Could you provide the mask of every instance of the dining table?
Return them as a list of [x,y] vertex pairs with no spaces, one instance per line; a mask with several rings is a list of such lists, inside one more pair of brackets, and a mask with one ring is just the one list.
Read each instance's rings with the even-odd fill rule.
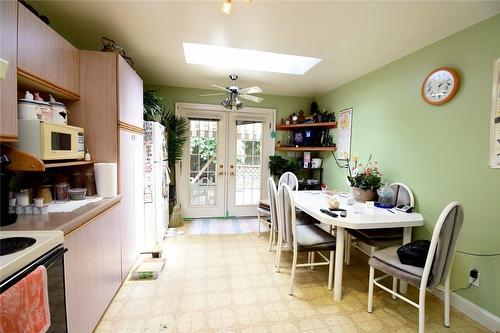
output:
[[[346,213],[346,217],[341,217],[337,211],[338,217],[333,217],[322,212],[321,209],[328,209],[329,205],[329,201],[332,196],[325,191],[294,191],[294,201],[297,208],[324,224],[334,227],[336,231],[336,240],[335,263],[333,295],[335,301],[340,301],[342,297],[342,280],[344,260],[344,249],[346,229],[374,229],[403,227],[403,235],[402,244],[410,243],[412,234],[412,228],[423,225],[424,219],[422,215],[416,212],[408,213],[392,209],[387,209],[375,207],[370,207],[363,203],[355,203],[356,207],[349,205],[347,194],[336,194],[332,195],[340,202],[340,208],[345,209]],[[400,285],[400,292],[404,294],[407,288],[407,283],[401,280]]]

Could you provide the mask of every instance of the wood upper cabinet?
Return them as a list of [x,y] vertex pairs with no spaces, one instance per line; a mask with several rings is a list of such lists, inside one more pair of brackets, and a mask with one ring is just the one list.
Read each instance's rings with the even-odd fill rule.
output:
[[64,246],[69,250],[65,256],[65,282],[68,331],[72,333],[85,333],[92,332],[121,284],[121,247],[120,236],[121,224],[119,207],[115,207],[78,229],[65,236]]
[[17,110],[17,85],[16,74],[17,64],[16,60],[17,48],[17,1],[0,1],[0,58],[9,62],[6,78],[0,81],[0,141],[13,141],[17,140],[18,133]]
[[119,121],[143,129],[143,81],[121,56],[118,56],[118,70],[119,90],[118,94],[119,106]]
[[40,81],[44,84],[55,88],[76,97],[79,96],[79,50],[68,42],[21,4],[18,4],[18,68],[21,75]]

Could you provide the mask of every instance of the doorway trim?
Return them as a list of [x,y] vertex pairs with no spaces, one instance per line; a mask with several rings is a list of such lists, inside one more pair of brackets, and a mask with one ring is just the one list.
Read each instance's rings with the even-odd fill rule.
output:
[[[275,131],[276,117],[276,109],[272,108],[244,107],[240,110],[233,111],[226,109],[220,105],[195,103],[175,102],[175,114],[186,117],[196,115],[210,116],[217,119],[217,114],[223,112],[226,114],[226,118],[229,119],[229,113],[236,113],[244,116],[245,114],[262,115],[271,116],[271,123],[269,124],[271,133]],[[183,182],[181,170],[181,165],[180,161],[175,161],[176,185],[176,195],[177,203],[184,207],[185,192],[187,189],[182,186]],[[267,179],[263,179],[266,177],[261,177],[261,198],[266,197],[265,193],[267,193]],[[268,168],[269,156],[263,156],[262,163],[263,168]],[[272,147],[269,152],[269,155],[274,155],[275,151],[275,139],[272,137]],[[227,197],[225,200],[225,211],[227,216],[228,205]],[[226,122],[224,130],[227,134],[229,124]],[[226,185],[225,194],[227,196],[227,183]],[[226,140],[230,139],[226,135]]]

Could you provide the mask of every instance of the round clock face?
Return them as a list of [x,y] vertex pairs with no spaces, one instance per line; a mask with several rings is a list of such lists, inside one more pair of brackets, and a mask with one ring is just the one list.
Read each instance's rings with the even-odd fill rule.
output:
[[445,103],[452,99],[458,89],[459,83],[459,79],[457,73],[453,69],[447,68],[439,68],[430,73],[424,81],[421,90],[421,95],[426,102],[432,105],[440,105]]

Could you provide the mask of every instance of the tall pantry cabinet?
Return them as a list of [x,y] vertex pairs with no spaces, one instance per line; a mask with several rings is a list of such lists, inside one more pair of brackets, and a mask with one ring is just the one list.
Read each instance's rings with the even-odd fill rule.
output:
[[80,51],[80,85],[81,99],[77,104],[75,112],[71,112],[69,116],[72,123],[77,126],[81,126],[86,129],[85,146],[89,148],[93,159],[102,162],[118,162],[118,178],[119,192],[122,196],[120,207],[121,251],[121,276],[123,281],[129,272],[139,253],[140,243],[144,226],[144,209],[143,130],[143,82],[137,74],[120,55],[114,53],[91,51]]

